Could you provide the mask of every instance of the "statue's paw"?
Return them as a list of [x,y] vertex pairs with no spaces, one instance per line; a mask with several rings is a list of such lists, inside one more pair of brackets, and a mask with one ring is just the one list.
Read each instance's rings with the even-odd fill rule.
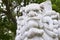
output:
[[28,35],[26,36],[31,37],[38,35],[38,36],[42,36],[44,32],[42,29],[32,28],[28,31]]
[[45,30],[45,31],[50,37],[55,38],[59,35],[54,32],[46,29]]

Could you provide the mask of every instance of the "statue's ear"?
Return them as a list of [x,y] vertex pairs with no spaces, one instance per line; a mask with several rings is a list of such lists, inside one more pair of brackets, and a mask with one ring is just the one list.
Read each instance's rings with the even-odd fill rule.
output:
[[52,6],[50,1],[46,1],[42,3],[41,2],[40,7],[44,8],[45,13],[47,11],[51,11],[52,10]]

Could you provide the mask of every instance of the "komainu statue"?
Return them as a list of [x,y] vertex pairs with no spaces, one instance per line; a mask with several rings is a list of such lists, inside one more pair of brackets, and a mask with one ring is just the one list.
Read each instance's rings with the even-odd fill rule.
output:
[[59,17],[59,13],[53,10],[52,9],[51,1],[49,0],[48,0],[44,2],[39,4],[33,3],[28,5],[24,7],[21,7],[20,13],[21,11],[23,15],[18,17],[16,17],[17,21],[17,25],[16,36],[15,40],[59,40],[60,36],[60,31],[59,33],[60,29],[60,25],[59,21],[60,23]]

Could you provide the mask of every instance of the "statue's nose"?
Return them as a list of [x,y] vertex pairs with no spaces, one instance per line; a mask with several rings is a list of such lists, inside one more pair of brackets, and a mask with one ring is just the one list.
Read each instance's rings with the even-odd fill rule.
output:
[[37,16],[37,13],[33,11],[30,11],[28,14],[29,17],[32,17]]

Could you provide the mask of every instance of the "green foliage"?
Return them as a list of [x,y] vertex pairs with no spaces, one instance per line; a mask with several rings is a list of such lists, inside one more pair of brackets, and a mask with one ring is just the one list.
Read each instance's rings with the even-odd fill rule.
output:
[[[14,34],[12,33],[16,30],[14,30],[15,25],[10,21],[6,18],[8,17],[2,18],[2,16],[0,16],[0,40],[2,39],[3,40],[13,40],[14,38]],[[11,33],[8,32],[11,31]]]
[[37,1],[32,1],[36,3],[41,3],[45,1],[46,0],[35,0]]
[[52,4],[53,11],[54,10],[58,12],[60,12],[60,0],[51,0]]

